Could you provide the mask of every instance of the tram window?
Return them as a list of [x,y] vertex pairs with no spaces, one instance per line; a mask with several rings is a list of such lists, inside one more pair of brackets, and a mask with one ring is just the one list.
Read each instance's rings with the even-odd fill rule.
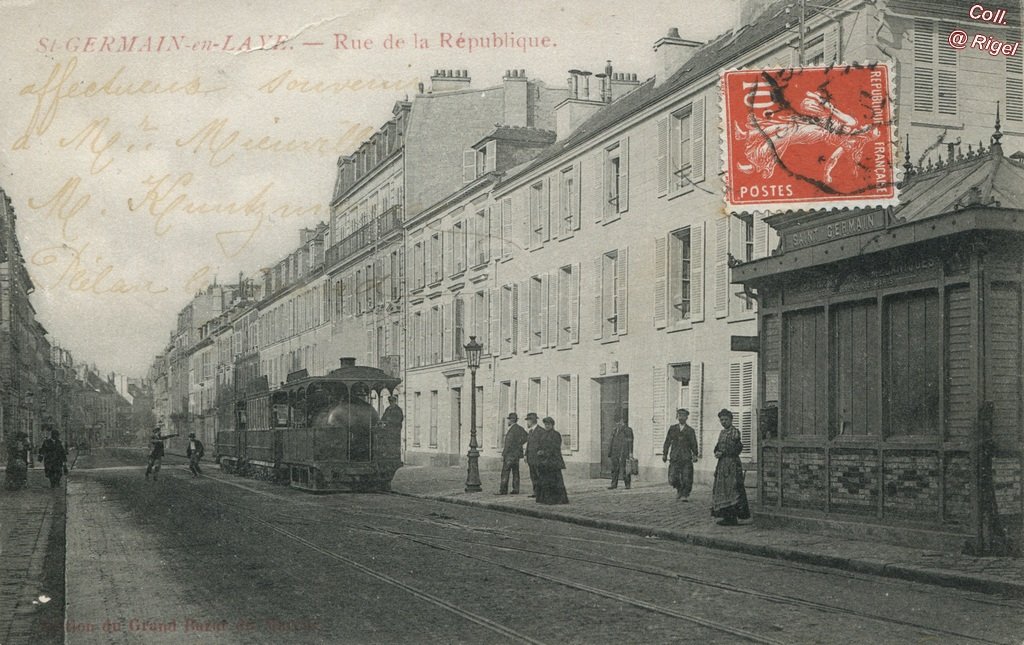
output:
[[274,423],[273,422],[274,427],[287,427],[289,422],[289,406],[286,404],[275,404],[273,407],[272,415]]

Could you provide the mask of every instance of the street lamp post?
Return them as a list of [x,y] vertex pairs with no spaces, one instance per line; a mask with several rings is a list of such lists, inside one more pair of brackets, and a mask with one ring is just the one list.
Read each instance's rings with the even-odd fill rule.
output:
[[466,354],[467,364],[471,373],[471,395],[470,399],[471,411],[470,441],[467,456],[467,478],[464,492],[481,492],[481,485],[479,471],[479,455],[476,431],[476,372],[480,364],[482,345],[476,341],[476,336],[470,336],[470,340],[464,347]]

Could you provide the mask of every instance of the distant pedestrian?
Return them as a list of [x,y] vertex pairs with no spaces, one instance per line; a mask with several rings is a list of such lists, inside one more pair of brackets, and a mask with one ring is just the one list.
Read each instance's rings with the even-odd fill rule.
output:
[[687,424],[689,413],[687,409],[679,408],[676,414],[678,423],[669,427],[663,448],[663,461],[670,461],[668,474],[669,482],[677,491],[677,499],[688,501],[692,488],[694,470],[693,465],[699,458],[699,450],[694,429]]
[[629,461],[633,456],[633,449],[634,437],[632,429],[626,423],[625,415],[620,413],[616,418],[616,425],[611,438],[609,453],[612,470],[610,489],[616,489],[621,474],[626,489],[630,489],[632,475]]
[[517,423],[518,417],[515,412],[510,412],[507,418],[508,431],[505,433],[502,454],[502,465],[499,494],[503,495],[508,494],[509,477],[510,473],[512,477],[512,494],[520,494],[520,476],[519,463],[524,454],[524,445],[528,440],[528,433]]
[[195,433],[190,433],[188,446],[186,451],[186,455],[189,459],[189,468],[193,476],[196,477],[201,474],[200,461],[204,454],[204,446],[202,442],[195,437]]
[[744,475],[740,456],[743,446],[739,430],[733,426],[733,412],[723,408],[718,415],[722,428],[713,454],[718,458],[714,479],[712,501],[712,516],[721,518],[717,524],[725,526],[733,526],[738,524],[738,519],[749,519],[750,512],[744,484]]
[[555,429],[555,420],[550,417],[545,417],[543,421],[545,427],[539,431],[538,446],[536,456],[538,477],[536,491],[536,499],[537,503],[552,505],[569,503],[562,473],[565,465],[561,452],[562,436]]
[[39,458],[44,466],[45,473],[51,484],[51,489],[59,486],[63,475],[67,473],[67,452],[60,438],[60,432],[56,429],[52,429],[49,437],[44,440],[39,450]]
[[537,487],[538,473],[536,469],[536,465],[538,460],[537,453],[539,446],[539,441],[543,428],[537,423],[538,419],[538,415],[534,412],[529,412],[526,416],[528,438],[526,448],[525,455],[529,470],[531,481],[532,493],[529,497],[536,497],[537,493]]
[[28,459],[28,435],[20,430],[11,434],[7,441],[7,461],[5,475],[5,489],[10,490],[18,490],[25,486],[27,481]]
[[151,473],[156,481],[159,472],[164,454],[164,439],[176,436],[178,434],[161,435],[161,428],[158,426],[152,430],[151,445],[151,449],[145,474],[147,480]]
[[389,404],[380,418],[381,424],[386,428],[390,430],[401,430],[404,420],[404,413],[402,409],[398,404],[398,397],[394,395],[389,395],[388,400]]

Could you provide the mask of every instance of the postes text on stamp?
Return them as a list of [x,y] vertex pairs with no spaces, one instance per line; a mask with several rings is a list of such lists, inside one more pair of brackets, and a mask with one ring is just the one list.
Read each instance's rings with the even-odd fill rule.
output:
[[889,205],[896,202],[892,92],[890,88],[890,71],[884,63],[862,66],[846,66],[724,71],[722,77],[723,147],[727,209],[734,212],[764,210],[779,212],[787,210]]

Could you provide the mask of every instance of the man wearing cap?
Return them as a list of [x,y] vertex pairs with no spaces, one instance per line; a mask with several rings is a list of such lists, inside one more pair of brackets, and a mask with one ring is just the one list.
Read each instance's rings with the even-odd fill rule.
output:
[[669,427],[663,448],[663,461],[670,461],[668,474],[669,482],[677,491],[677,498],[687,501],[692,489],[693,475],[693,464],[699,457],[699,450],[694,429],[687,424],[689,413],[688,409],[680,408],[676,414],[678,423]]
[[529,412],[526,417],[528,436],[525,455],[528,464],[531,481],[532,491],[531,497],[536,497],[539,477],[537,469],[538,457],[537,452],[540,446],[540,441],[543,429],[538,423],[538,415],[534,412]]
[[204,453],[204,447],[201,441],[196,438],[194,432],[189,434],[189,441],[186,453],[189,459],[189,468],[192,473],[193,477],[197,477],[201,472],[199,463]]
[[404,412],[398,404],[398,397],[395,395],[389,395],[388,400],[389,404],[380,418],[381,424],[389,429],[401,430],[404,419]]
[[733,413],[727,409],[722,409],[718,415],[722,428],[713,453],[719,459],[715,471],[712,495],[712,516],[721,518],[717,524],[725,526],[736,526],[739,519],[749,519],[750,512],[744,484],[744,475],[740,455],[743,449],[740,431],[733,426]]
[[632,429],[626,423],[625,415],[621,413],[616,416],[616,425],[611,438],[609,450],[612,471],[610,489],[616,489],[620,474],[622,475],[624,483],[626,489],[630,489],[632,475],[629,462],[633,454],[634,435]]
[[525,453],[523,447],[528,440],[528,433],[517,423],[518,417],[515,412],[510,412],[507,418],[508,429],[504,438],[502,454],[502,465],[499,495],[508,494],[509,475],[512,474],[512,494],[519,494],[521,478],[520,479],[519,462]]

